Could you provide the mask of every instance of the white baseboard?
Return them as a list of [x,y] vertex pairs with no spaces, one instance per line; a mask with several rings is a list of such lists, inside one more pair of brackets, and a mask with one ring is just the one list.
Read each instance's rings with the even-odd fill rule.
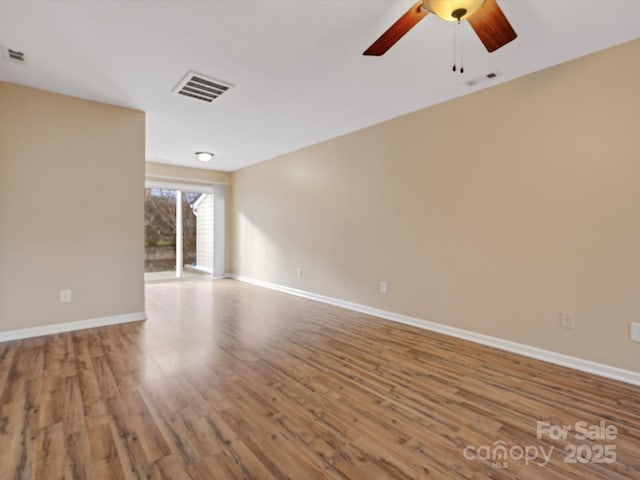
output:
[[33,327],[21,329],[5,331],[0,331],[0,342],[16,340],[53,334],[78,330],[119,324],[145,320],[147,315],[143,312],[132,313],[70,322]]
[[640,373],[547,350],[503,339],[400,314],[364,305],[268,282],[234,274],[227,274],[226,276],[240,281],[332,305],[359,312],[415,327],[448,335],[503,350],[600,376],[640,386]]

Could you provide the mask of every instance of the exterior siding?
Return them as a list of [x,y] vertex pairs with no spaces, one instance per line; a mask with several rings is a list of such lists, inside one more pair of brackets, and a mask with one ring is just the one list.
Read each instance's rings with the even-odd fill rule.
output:
[[197,218],[196,256],[196,268],[209,272],[213,272],[213,216],[214,196],[211,194],[203,194],[203,198],[199,199],[196,212]]

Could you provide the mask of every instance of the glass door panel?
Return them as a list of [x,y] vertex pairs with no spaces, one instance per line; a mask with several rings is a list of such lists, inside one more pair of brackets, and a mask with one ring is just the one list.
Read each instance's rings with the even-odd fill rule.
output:
[[145,188],[145,279],[152,279],[171,278],[176,276],[176,210],[177,190],[157,188]]

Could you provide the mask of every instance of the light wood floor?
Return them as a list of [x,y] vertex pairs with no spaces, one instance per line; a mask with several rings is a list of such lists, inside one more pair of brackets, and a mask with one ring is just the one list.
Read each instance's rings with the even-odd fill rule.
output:
[[[228,280],[155,284],[147,286],[148,321],[144,322],[0,344],[0,478],[77,479],[366,479],[539,479],[640,478],[640,388],[600,378],[458,340]],[[508,458],[506,469],[492,468],[492,462],[464,458],[464,447],[492,446],[501,441],[512,446],[554,447],[551,463],[544,467]],[[614,442],[537,440],[536,421],[573,425],[579,420],[597,425],[602,420],[617,427],[618,435]],[[568,444],[615,444],[617,460],[614,464],[566,464],[564,446]]]

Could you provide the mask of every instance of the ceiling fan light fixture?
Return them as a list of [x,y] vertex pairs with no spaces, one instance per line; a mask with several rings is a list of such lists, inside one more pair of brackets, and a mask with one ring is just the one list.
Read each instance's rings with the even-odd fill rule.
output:
[[214,154],[209,152],[201,151],[195,153],[196,158],[200,161],[203,162],[207,162],[211,160],[213,158]]
[[444,20],[452,22],[456,22],[459,20],[465,19],[471,16],[481,7],[485,0],[423,0],[425,8],[439,17]]

